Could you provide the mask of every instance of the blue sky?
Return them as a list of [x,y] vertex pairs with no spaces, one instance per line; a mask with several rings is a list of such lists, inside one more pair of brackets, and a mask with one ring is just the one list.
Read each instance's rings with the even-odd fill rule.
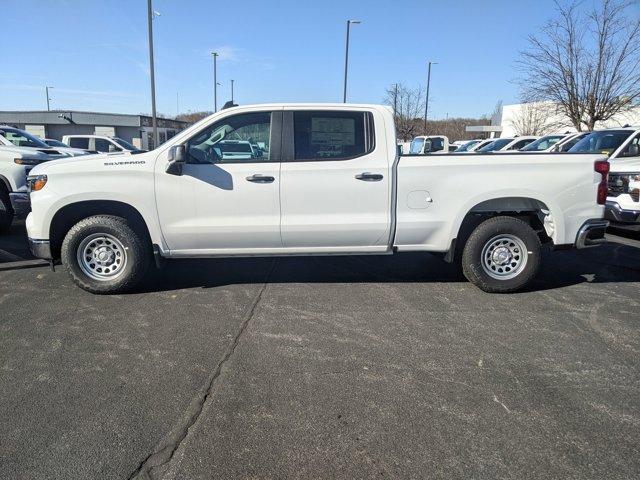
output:
[[[439,61],[432,71],[430,117],[475,116],[490,113],[500,98],[505,104],[518,102],[517,88],[513,83],[513,65],[529,34],[535,32],[554,12],[552,0],[434,0],[428,1],[406,0],[154,0],[154,9],[162,14],[154,22],[158,112],[175,116],[177,93],[180,112],[213,109],[211,50],[220,52],[218,64],[219,104],[230,96],[229,79],[235,79],[235,100],[241,104],[290,101],[341,101],[346,18],[360,19],[364,23],[352,27],[349,75],[349,101],[381,103],[386,87],[398,81],[412,87],[425,82],[427,60]],[[44,86],[51,85],[52,108],[132,113],[150,112],[146,12],[146,0],[3,0],[1,38],[4,53],[0,79],[0,110],[46,109]]]

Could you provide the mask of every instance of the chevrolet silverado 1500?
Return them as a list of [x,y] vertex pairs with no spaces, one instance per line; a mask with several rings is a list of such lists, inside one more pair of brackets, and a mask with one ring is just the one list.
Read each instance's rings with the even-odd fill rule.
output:
[[[333,104],[278,104],[237,107],[223,110],[190,127],[153,151],[132,155],[108,155],[59,160],[35,167],[29,178],[32,209],[26,222],[31,249],[37,257],[61,260],[77,285],[94,293],[126,291],[140,281],[153,259],[190,257],[373,254],[415,251],[440,253],[447,261],[459,262],[467,279],[487,292],[513,292],[530,282],[540,267],[541,245],[584,247],[601,243],[607,223],[603,219],[608,163],[601,154],[455,154],[398,156],[392,112],[384,106]],[[225,155],[225,144],[236,141],[264,145],[259,154],[239,157]]]

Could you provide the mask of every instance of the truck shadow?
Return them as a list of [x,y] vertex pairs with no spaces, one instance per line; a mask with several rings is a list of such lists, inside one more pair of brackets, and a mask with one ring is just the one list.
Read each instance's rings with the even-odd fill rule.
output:
[[[265,258],[189,260],[169,261],[161,272],[154,272],[138,292],[157,292],[191,288],[211,288],[234,284],[285,283],[339,283],[343,284],[364,283],[444,283],[467,282],[455,266],[446,263],[437,256],[424,253],[408,253],[388,256],[287,257],[275,259]],[[541,271],[537,279],[524,291],[538,291],[554,289],[586,282],[597,283],[640,282],[640,248],[613,243],[599,248],[580,251],[545,252]]]
[[[260,284],[265,282],[285,284],[290,283],[320,284],[325,283],[348,284],[363,283],[425,283],[467,283],[465,279],[455,266],[446,263],[437,256],[424,253],[406,253],[389,256],[358,256],[255,258],[202,259],[167,261],[164,269],[160,271],[151,271],[146,280],[134,293],[160,292],[193,288],[211,288],[236,284]],[[541,271],[538,277],[525,291],[539,291],[555,289],[586,282],[599,283],[640,282],[640,242],[637,236],[627,238],[617,237],[602,247],[578,251],[574,250],[552,252],[544,251]],[[45,262],[33,259],[28,250],[23,223],[12,226],[11,232],[0,237],[0,272],[28,268],[32,269],[47,268]],[[65,275],[64,271],[59,271],[58,275]]]

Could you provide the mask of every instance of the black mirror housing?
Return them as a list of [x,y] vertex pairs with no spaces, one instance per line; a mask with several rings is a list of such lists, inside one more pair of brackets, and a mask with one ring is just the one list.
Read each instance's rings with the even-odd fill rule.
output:
[[177,145],[170,148],[168,154],[168,160],[169,162],[166,168],[166,172],[173,175],[182,175],[182,168],[186,160],[186,150],[185,145]]

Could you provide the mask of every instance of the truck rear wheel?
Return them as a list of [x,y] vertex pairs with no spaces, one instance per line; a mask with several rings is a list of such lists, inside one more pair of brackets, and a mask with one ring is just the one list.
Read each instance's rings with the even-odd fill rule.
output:
[[0,233],[4,233],[8,232],[11,226],[13,220],[14,214],[12,206],[10,200],[8,192],[4,188],[0,188]]
[[496,293],[509,293],[520,289],[529,284],[539,271],[541,256],[541,244],[537,234],[526,222],[516,218],[505,216],[491,218],[481,223],[471,234],[463,249],[462,262],[463,273],[468,280],[485,292]]
[[118,293],[130,290],[142,280],[149,266],[150,247],[141,235],[132,228],[124,218],[102,215],[83,219],[72,227],[66,235],[61,248],[61,259],[73,280],[80,288],[93,293]]

